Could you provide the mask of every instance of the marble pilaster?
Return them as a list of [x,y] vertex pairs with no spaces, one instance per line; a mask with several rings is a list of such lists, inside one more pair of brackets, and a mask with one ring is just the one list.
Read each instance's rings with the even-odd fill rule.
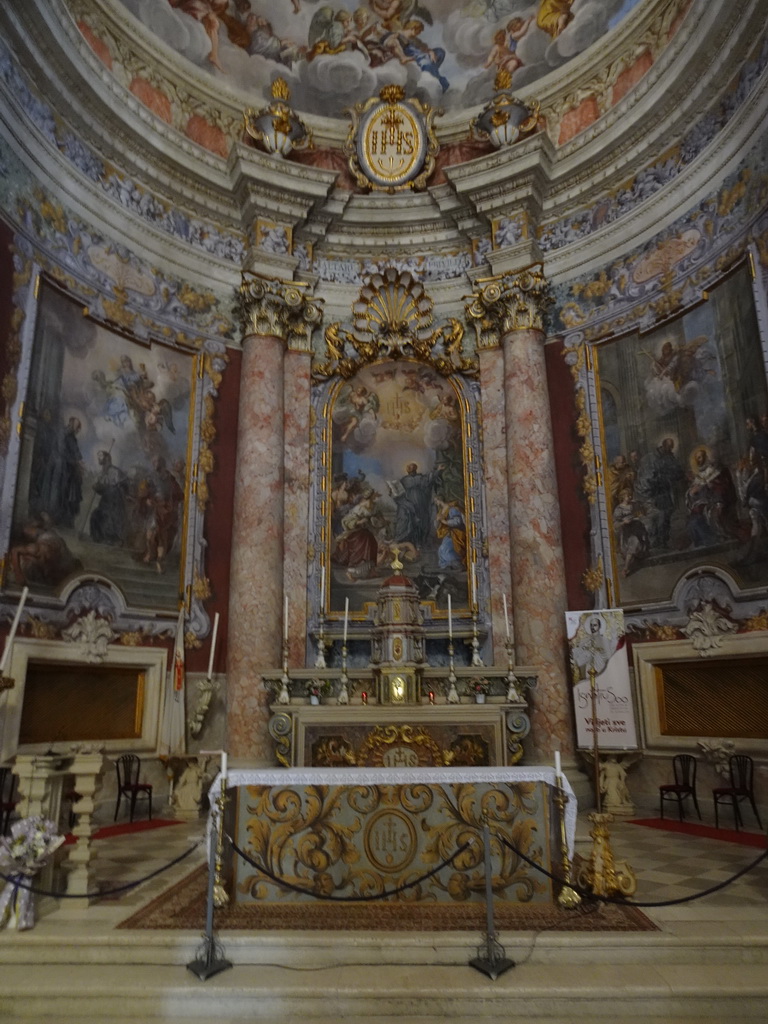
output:
[[490,349],[479,352],[480,381],[482,401],[483,459],[486,506],[486,520],[493,648],[493,664],[505,666],[507,662],[502,595],[506,595],[511,629],[514,629],[510,567],[508,485],[507,473],[505,388],[503,354],[500,349]]
[[256,765],[272,763],[273,755],[267,728],[269,713],[261,674],[282,664],[283,596],[288,595],[291,635],[305,637],[306,569],[306,492],[308,488],[308,465],[303,469],[301,451],[306,452],[309,409],[309,368],[312,330],[322,321],[322,310],[297,286],[248,275],[239,293],[244,332],[234,505],[228,658],[227,731],[226,745],[230,756]]
[[[515,274],[505,274],[476,293],[466,312],[476,328],[477,342],[486,376],[483,399],[484,425],[489,414],[492,429],[485,442],[491,445],[490,465],[500,452],[498,417],[503,414],[507,488],[508,546],[501,543],[500,550],[509,552],[516,662],[539,667],[538,686],[532,701],[532,743],[536,759],[551,760],[554,749],[569,755],[574,751],[572,701],[567,677],[565,624],[566,594],[559,507],[544,353],[544,311],[550,299],[540,264]],[[489,551],[503,520],[497,512],[497,521],[488,524],[496,532],[489,539]],[[499,396],[498,373],[503,372],[503,392]],[[490,359],[499,344],[502,358]],[[495,484],[494,501],[501,499]]]
[[288,663],[290,667],[301,667],[305,664],[307,628],[308,562],[307,554],[310,456],[307,445],[310,434],[310,359],[307,353],[288,351],[285,360],[285,482],[284,501],[285,505],[284,564],[283,570],[285,594],[289,601],[289,644]]

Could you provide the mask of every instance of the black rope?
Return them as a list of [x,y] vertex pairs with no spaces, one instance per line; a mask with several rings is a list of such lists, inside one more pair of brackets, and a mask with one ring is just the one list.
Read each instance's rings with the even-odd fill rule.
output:
[[677,905],[693,901],[719,891],[749,872],[768,857],[768,848],[752,862],[741,869],[729,878],[701,892],[671,900],[651,902],[639,902],[631,901],[624,897],[614,898],[598,895],[583,889],[555,875],[520,851],[498,833],[494,833],[501,842],[530,865],[544,874],[553,881],[562,886],[567,886],[583,897],[606,903],[641,908],[654,908]]
[[301,888],[278,877],[262,865],[255,862],[237,846],[231,836],[225,833],[234,851],[247,863],[264,874],[277,884],[300,894],[322,900],[342,902],[370,902],[384,899],[398,894],[420,884],[432,877],[449,864],[472,844],[472,839],[461,846],[448,858],[431,870],[412,882],[404,884],[394,889],[378,894],[367,896],[335,896],[328,894],[324,894]]
[[94,893],[78,894],[72,894],[64,892],[58,893],[34,887],[19,880],[24,876],[20,874],[10,876],[0,872],[0,879],[13,884],[15,888],[21,888],[37,895],[47,896],[57,899],[97,899],[127,891],[138,886],[164,872],[189,856],[200,844],[203,840],[199,840],[183,853],[166,864],[138,880],[105,890],[100,890]]

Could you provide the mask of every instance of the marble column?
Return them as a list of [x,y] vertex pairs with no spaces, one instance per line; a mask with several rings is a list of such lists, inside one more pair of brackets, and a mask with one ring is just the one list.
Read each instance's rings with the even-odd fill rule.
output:
[[[288,383],[296,368],[286,348],[299,348],[305,351],[307,390],[311,330],[322,318],[321,311],[297,287],[250,276],[240,289],[245,328],[241,380],[230,587],[230,620],[227,665],[227,749],[231,757],[255,766],[273,763],[272,743],[268,735],[268,697],[262,685],[262,674],[282,665],[283,599],[287,592],[296,617],[292,629],[297,629],[299,604],[287,591],[284,571],[287,534],[290,538],[289,549],[297,558],[295,532],[286,529],[286,512],[295,521],[292,511],[296,498],[293,489],[286,493],[286,444],[295,433],[296,411],[285,406],[297,400],[295,383]],[[300,559],[306,566],[306,530]]]
[[[474,311],[482,310],[485,333],[478,332],[480,347],[500,344],[503,355],[504,403],[509,550],[516,663],[539,668],[538,687],[532,694],[531,741],[535,760],[550,763],[555,749],[569,756],[574,750],[572,700],[567,676],[565,623],[566,591],[549,401],[545,368],[543,316],[549,293],[540,266],[517,274],[507,274],[475,296]],[[491,409],[496,388],[491,393]]]

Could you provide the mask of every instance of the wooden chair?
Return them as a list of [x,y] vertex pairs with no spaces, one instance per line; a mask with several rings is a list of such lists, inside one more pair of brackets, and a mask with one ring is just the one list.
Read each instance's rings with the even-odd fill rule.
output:
[[762,830],[762,825],[756,805],[753,788],[754,763],[752,757],[742,754],[734,754],[729,757],[729,764],[730,786],[718,787],[713,789],[716,828],[719,827],[718,814],[718,809],[721,802],[730,801],[733,807],[735,828],[739,831],[742,821],[739,805],[743,800],[748,799],[757,820],[759,826]]
[[664,819],[664,801],[670,799],[677,799],[679,820],[683,821],[683,801],[687,796],[691,796],[699,818],[701,821],[701,815],[697,799],[696,786],[697,761],[693,755],[682,754],[673,756],[673,770],[675,782],[659,786],[660,802],[660,817]]
[[19,801],[15,798],[16,781],[16,777],[10,767],[0,767],[0,835],[6,835],[11,815]]
[[137,798],[142,795],[148,799],[148,819],[152,819],[152,785],[148,783],[139,781],[141,766],[140,758],[136,755],[126,754],[119,757],[115,763],[117,775],[118,791],[114,820],[117,820],[122,798],[127,796],[130,801],[130,821],[133,822]]

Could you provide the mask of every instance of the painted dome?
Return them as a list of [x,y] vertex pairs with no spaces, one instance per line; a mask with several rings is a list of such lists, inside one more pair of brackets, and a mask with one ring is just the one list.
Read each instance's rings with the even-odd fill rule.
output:
[[571,61],[609,33],[641,0],[366,0],[336,0],[330,5],[320,0],[119,0],[148,33],[220,86],[249,94],[255,104],[268,95],[271,81],[279,75],[289,83],[294,107],[308,114],[340,118],[346,108],[377,94],[388,82],[402,85],[408,94],[450,113],[481,105],[492,95],[494,78],[499,69],[511,72],[513,89],[523,88]]

